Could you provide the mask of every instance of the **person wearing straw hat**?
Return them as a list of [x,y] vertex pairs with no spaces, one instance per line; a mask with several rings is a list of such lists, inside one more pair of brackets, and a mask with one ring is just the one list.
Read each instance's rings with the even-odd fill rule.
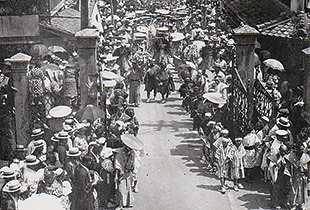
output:
[[40,168],[41,169],[38,168],[39,166],[40,161],[33,155],[29,155],[25,157],[24,163],[25,165],[23,173],[23,181],[26,185],[28,188],[29,194],[31,195],[36,193],[39,181],[43,179],[44,171],[44,169]]
[[81,152],[78,147],[73,147],[71,148],[70,148],[66,151],[67,159],[65,163],[64,168],[67,172],[67,177],[70,179],[72,187],[72,192],[70,198],[71,205],[71,209],[78,209],[77,203],[76,202],[79,198],[79,192],[78,185],[79,180],[77,180],[76,173],[76,169],[79,163]]
[[36,140],[32,140],[28,145],[28,147],[27,151],[28,155],[34,155],[42,162],[44,162],[46,159],[47,145],[45,141],[46,140],[40,139]]
[[0,171],[2,180],[1,184],[0,199],[0,208],[2,205],[2,200],[3,202],[6,198],[5,194],[4,194],[3,190],[5,186],[9,181],[17,179],[16,178],[17,174],[14,170],[7,166],[5,166],[0,169]]
[[15,158],[16,158],[21,161],[22,160],[24,160],[26,154],[26,150],[24,146],[25,145],[18,144],[17,146],[16,144],[15,153]]
[[105,142],[99,154],[100,156],[100,168],[99,173],[100,177],[104,180],[102,182],[98,184],[98,188],[99,207],[102,208],[108,208],[108,207],[113,205],[112,201],[114,198],[115,192],[115,188],[114,177],[115,179],[114,172],[114,167],[112,159],[113,157],[113,153],[115,150],[109,147],[108,148]]
[[147,101],[145,102],[149,102],[150,100],[150,96],[152,90],[154,95],[153,100],[155,100],[157,93],[158,84],[158,80],[157,76],[160,69],[160,67],[156,64],[155,64],[151,66],[150,67],[147,71],[144,77],[145,89],[145,90],[147,93]]
[[227,177],[228,179],[230,168],[230,163],[231,157],[229,153],[230,152],[233,145],[232,140],[228,137],[229,133],[230,132],[226,129],[225,129],[220,132],[220,136],[213,144],[213,145],[215,149],[215,155],[214,155],[217,168],[217,172],[216,172],[219,179],[220,179],[221,187],[219,191],[224,194],[225,193],[227,189],[225,186],[225,181]]
[[129,104],[131,104],[137,107],[140,105],[140,84],[142,80],[142,74],[143,70],[141,66],[135,61],[133,61],[133,66],[131,70],[128,74],[127,77],[129,85]]
[[140,151],[143,150],[143,143],[137,138],[129,134],[124,134],[121,138],[124,146],[118,150],[115,156],[115,178],[116,188],[121,194],[122,199],[120,205],[122,207],[133,207],[133,197],[132,193],[133,189],[132,188],[135,183],[133,183],[133,177],[134,171],[137,166],[135,164],[135,156],[133,154],[132,150]]
[[6,210],[18,210],[18,205],[20,198],[20,193],[22,189],[22,187],[21,183],[17,180],[12,180],[8,182],[7,182],[3,188],[3,195],[5,195],[5,197],[3,197],[3,199],[1,203],[1,209]]

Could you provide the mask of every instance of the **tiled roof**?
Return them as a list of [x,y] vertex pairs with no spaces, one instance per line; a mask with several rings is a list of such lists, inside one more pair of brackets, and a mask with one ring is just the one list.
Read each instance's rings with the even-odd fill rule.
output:
[[225,5],[225,9],[233,13],[236,18],[240,19],[237,21],[242,21],[246,24],[251,26],[255,26],[262,23],[277,20],[282,20],[286,19],[292,15],[288,7],[282,3],[278,0],[227,0],[223,1]]
[[[80,26],[81,22],[80,18],[60,18],[55,17],[51,18],[51,23],[50,25],[55,28],[63,31],[68,32],[74,35],[74,34],[80,30]],[[80,17],[80,12],[71,8],[66,8],[58,13],[59,16]]]
[[292,18],[286,20],[271,24],[270,23],[266,23],[258,25],[257,26],[259,32],[263,35],[267,36],[271,36],[285,38],[291,38],[293,37],[294,29],[294,24],[292,20]]
[[[52,17],[51,19],[51,23],[46,25],[49,27],[57,30],[62,31],[69,34],[73,35],[79,31],[80,31],[81,27],[80,28],[81,22],[80,15],[81,17],[80,11],[76,10],[72,8],[68,7],[61,10],[56,14],[59,16],[65,16],[63,17]],[[89,11],[88,13],[89,17],[90,17],[93,11],[95,4],[95,2],[94,1],[90,1],[89,6]],[[72,18],[63,18],[67,16]]]

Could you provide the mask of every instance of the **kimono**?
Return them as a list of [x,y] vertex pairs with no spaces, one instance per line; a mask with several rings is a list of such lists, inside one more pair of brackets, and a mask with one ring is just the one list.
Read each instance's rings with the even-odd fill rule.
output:
[[233,156],[229,153],[231,153],[231,149],[233,145],[232,141],[230,139],[225,148],[224,146],[222,142],[222,141],[224,137],[219,137],[213,144],[213,145],[216,149],[215,153],[215,157],[214,155],[216,161],[217,169],[216,175],[220,178],[229,178],[229,174],[231,171],[231,167],[232,169],[230,158]]
[[130,156],[124,147],[118,151],[115,157],[115,170],[118,170],[119,174],[118,180],[119,182],[117,183],[118,187],[117,187],[121,196],[120,200],[121,204],[121,206],[132,206],[133,200],[132,189],[132,185],[131,181],[133,168],[133,161],[134,160],[130,159]]
[[278,155],[277,156],[273,155],[275,156],[270,156],[270,163],[268,169],[269,174],[271,178],[271,202],[273,207],[279,206],[283,207],[286,203],[288,200],[288,198],[290,190],[290,175],[287,166],[287,161],[284,156]]
[[238,146],[233,145],[232,148],[230,155],[231,154],[232,165],[231,178],[234,180],[241,179],[245,178],[244,165],[244,158],[246,154],[246,152],[243,145],[242,144]]
[[93,210],[94,208],[94,202],[93,191],[90,178],[90,173],[88,169],[86,167],[79,163],[76,167],[75,171],[73,175],[72,184],[72,194],[75,194],[74,199],[72,203],[72,209],[75,210]]
[[135,69],[135,70],[130,72],[127,77],[129,84],[129,103],[134,104],[138,104],[140,101],[140,87],[141,77],[139,71]]
[[107,207],[108,202],[114,198],[115,191],[115,187],[114,178],[115,178],[114,169],[113,163],[111,159],[108,158],[101,161],[101,168],[99,172],[100,177],[102,178],[102,182],[98,183],[97,187],[98,195],[99,208],[101,208],[102,209]]

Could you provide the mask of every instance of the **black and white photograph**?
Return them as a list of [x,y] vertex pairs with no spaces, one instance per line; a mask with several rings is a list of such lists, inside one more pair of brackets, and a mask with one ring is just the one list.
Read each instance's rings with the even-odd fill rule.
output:
[[0,0],[0,210],[310,210],[310,0]]

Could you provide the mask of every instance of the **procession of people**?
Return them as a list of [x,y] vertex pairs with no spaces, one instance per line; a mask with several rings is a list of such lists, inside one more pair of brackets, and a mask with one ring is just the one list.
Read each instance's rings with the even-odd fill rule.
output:
[[[14,144],[10,139],[10,122],[13,110],[12,94],[17,91],[7,76],[1,71],[1,129],[3,134],[0,151],[2,158],[9,160],[9,164],[0,168],[2,183],[0,198],[0,209],[5,210],[13,209],[26,210],[32,204],[47,201],[54,204],[43,209],[84,210],[121,209],[134,207],[134,194],[139,192],[138,171],[144,156],[144,140],[139,138],[139,122],[135,115],[135,110],[140,108],[142,102],[167,103],[171,93],[177,91],[180,95],[186,115],[193,119],[193,128],[201,139],[202,159],[208,173],[217,175],[219,182],[219,192],[224,194],[229,190],[238,191],[244,188],[246,182],[264,183],[270,187],[271,208],[280,209],[307,209],[310,193],[310,131],[305,121],[301,117],[304,104],[302,97],[302,87],[291,87],[288,81],[281,78],[280,69],[272,65],[272,55],[265,50],[255,49],[255,78],[274,102],[276,112],[274,119],[255,112],[245,127],[241,130],[233,126],[231,120],[232,111],[230,106],[233,96],[233,77],[236,66],[235,42],[221,10],[221,1],[212,0],[198,1],[149,1],[119,1],[117,5],[110,1],[99,1],[99,12],[103,18],[97,57],[96,64],[98,68],[97,78],[88,78],[88,105],[80,109],[80,84],[79,55],[75,50],[68,52],[64,49],[58,49],[43,55],[38,53],[27,74],[29,82],[28,89],[31,124],[30,137],[27,145]],[[141,100],[140,94],[141,90],[146,92],[146,98]],[[232,187],[227,184],[228,180],[234,182]],[[36,48],[31,49],[36,54]]]

